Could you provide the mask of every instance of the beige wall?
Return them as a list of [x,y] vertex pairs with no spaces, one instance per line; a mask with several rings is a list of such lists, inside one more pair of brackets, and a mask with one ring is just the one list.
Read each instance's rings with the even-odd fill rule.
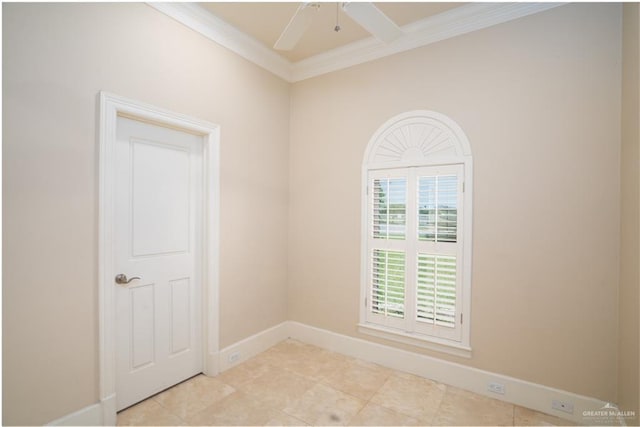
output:
[[363,339],[373,339],[357,333],[360,275],[360,168],[366,146],[374,131],[391,116],[413,109],[429,109],[444,113],[456,121],[468,135],[474,156],[474,208],[471,342],[474,356],[469,360],[426,351],[421,352],[464,364],[606,400],[617,399],[617,306],[619,234],[621,6],[613,4],[569,5],[418,49],[294,84],[292,94],[290,169],[289,286],[289,317],[294,320]]
[[[619,356],[618,385],[619,405],[622,410],[635,411],[640,416],[639,367],[640,327],[639,311],[640,307],[640,214],[640,172],[640,63],[640,32],[639,28],[640,10],[637,3],[626,3],[623,10],[623,58],[622,81],[622,134],[621,157],[621,265],[619,299]],[[637,425],[638,417],[634,421],[628,420],[627,425]]]
[[146,5],[142,4],[3,4],[3,246],[4,250],[3,275],[3,424],[43,424],[98,401],[97,284],[97,182],[96,95],[100,89],[221,124],[221,347],[286,320],[286,223],[287,217],[289,85]]
[[[474,155],[474,257],[471,341],[475,354],[468,360],[426,351],[422,353],[607,400],[634,399],[633,383],[623,381],[634,359],[621,354],[633,345],[634,305],[617,302],[620,249],[622,253],[620,296],[638,291],[626,277],[633,277],[634,240],[620,240],[620,229],[631,229],[634,205],[620,202],[638,188],[624,184],[624,176],[638,177],[637,164],[625,163],[626,153],[639,147],[625,144],[620,167],[621,7],[613,4],[570,5],[363,65],[289,85],[143,4],[4,4],[3,9],[3,269],[3,424],[42,424],[98,401],[97,316],[97,178],[96,95],[101,89],[221,124],[222,136],[221,343],[224,347],[288,318],[357,337],[360,251],[360,167],[366,144],[375,130],[391,116],[412,109],[433,109],[457,120],[469,137]],[[621,352],[618,389],[618,347]]]

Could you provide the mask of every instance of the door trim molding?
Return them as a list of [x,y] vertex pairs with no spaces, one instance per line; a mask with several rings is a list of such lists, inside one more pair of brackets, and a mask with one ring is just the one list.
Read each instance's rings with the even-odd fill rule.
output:
[[[114,186],[115,168],[114,145],[116,137],[117,116],[123,116],[196,134],[203,135],[203,173],[205,182],[203,188],[204,234],[202,256],[202,293],[203,297],[202,316],[203,372],[212,377],[218,374],[219,332],[219,223],[220,201],[219,168],[220,130],[218,125],[102,91],[98,95],[99,107],[99,207],[98,263],[99,353],[99,389],[101,401],[115,401],[116,386],[115,355],[115,296],[113,278],[115,274],[113,250],[114,212]],[[115,425],[116,417],[115,404],[102,414],[105,425]]]

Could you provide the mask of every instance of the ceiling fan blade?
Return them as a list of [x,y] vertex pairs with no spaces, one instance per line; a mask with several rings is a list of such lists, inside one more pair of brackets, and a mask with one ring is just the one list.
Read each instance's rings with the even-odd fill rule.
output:
[[290,50],[294,48],[310,25],[311,25],[313,17],[319,7],[319,3],[302,3],[276,42],[274,48],[278,50]]
[[395,40],[404,34],[400,28],[388,17],[370,2],[351,2],[343,4],[343,9],[348,16],[364,28],[374,36],[384,42],[389,43]]

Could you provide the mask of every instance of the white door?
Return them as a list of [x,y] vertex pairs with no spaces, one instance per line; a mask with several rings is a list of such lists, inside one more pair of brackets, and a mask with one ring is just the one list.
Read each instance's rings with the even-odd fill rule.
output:
[[116,386],[117,410],[125,408],[202,371],[201,303],[202,285],[202,236],[203,140],[200,136],[118,116],[115,154],[116,161],[114,255],[116,273],[125,275],[130,282],[126,284],[118,284],[114,276],[116,314]]

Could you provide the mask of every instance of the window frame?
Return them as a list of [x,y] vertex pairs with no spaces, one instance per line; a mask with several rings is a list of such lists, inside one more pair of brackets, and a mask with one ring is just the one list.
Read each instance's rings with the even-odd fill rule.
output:
[[[471,357],[470,334],[471,304],[472,208],[472,158],[469,143],[462,129],[448,117],[432,111],[419,110],[401,114],[391,119],[381,126],[371,139],[367,148],[362,166],[361,290],[359,332],[416,346],[465,357]],[[416,273],[407,269],[406,265],[417,266],[418,255],[425,246],[418,238],[412,239],[415,244],[407,245],[409,234],[418,232],[418,192],[418,178],[426,172],[431,176],[438,169],[451,171],[452,167],[458,170],[461,206],[457,219],[458,227],[456,262],[461,264],[457,269],[456,334],[429,333],[429,327],[415,319],[415,306],[417,289]],[[407,188],[405,234],[405,261],[405,280],[404,319],[377,322],[374,315],[370,314],[369,288],[369,277],[372,249],[379,249],[379,245],[372,245],[370,222],[373,194],[371,186],[376,176],[407,176]],[[434,133],[442,136],[436,140],[437,150],[425,148],[420,139]],[[391,243],[387,249],[394,250],[403,244]]]

